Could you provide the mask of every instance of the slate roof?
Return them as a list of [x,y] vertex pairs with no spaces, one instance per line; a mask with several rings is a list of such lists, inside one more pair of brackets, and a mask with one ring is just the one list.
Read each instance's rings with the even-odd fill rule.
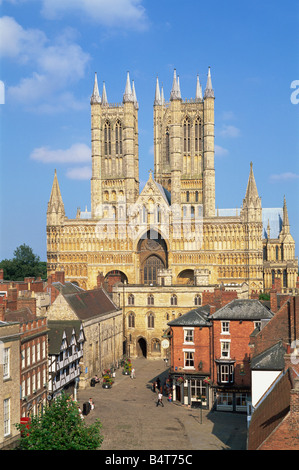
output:
[[62,343],[63,333],[66,332],[66,338],[69,345],[71,339],[73,330],[75,330],[76,336],[77,341],[79,336],[80,331],[81,321],[80,320],[68,321],[64,320],[60,321],[54,321],[49,320],[48,323],[49,332],[48,333],[48,350],[50,355],[56,355],[60,353],[60,348]]
[[228,320],[253,320],[270,319],[273,317],[273,313],[262,304],[259,300],[251,299],[234,299],[229,303],[215,312],[211,316],[212,319],[221,320],[219,319]]
[[198,327],[209,326],[212,324],[208,321],[208,317],[210,312],[210,305],[205,305],[192,310],[181,316],[167,323],[170,326],[196,326]]
[[284,356],[286,353],[286,349],[283,345],[281,341],[280,341],[264,351],[251,359],[251,370],[278,370],[282,371],[285,365]]
[[68,281],[66,281],[65,284],[63,284],[59,282],[54,282],[52,285],[57,289],[64,295],[66,294],[70,294],[79,292],[83,292],[86,291],[75,284],[74,284]]
[[80,320],[84,320],[109,313],[116,312],[120,310],[114,303],[103,288],[96,289],[69,294],[63,294],[66,300],[71,308],[75,313]]
[[5,321],[10,322],[19,322],[23,323],[34,320],[36,317],[28,307],[24,307],[14,311],[9,311],[9,310],[5,312]]
[[290,367],[286,372],[281,374],[277,379],[274,385],[259,403],[252,415],[249,428],[247,450],[258,450],[261,445],[268,439],[271,434],[281,423],[289,412],[290,410],[290,392],[294,385],[294,372]]

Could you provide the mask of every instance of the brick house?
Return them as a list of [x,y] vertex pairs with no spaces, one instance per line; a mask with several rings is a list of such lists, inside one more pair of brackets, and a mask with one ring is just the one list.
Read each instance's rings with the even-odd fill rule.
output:
[[211,319],[213,331],[212,334],[212,380],[214,389],[216,409],[226,411],[237,411],[246,412],[251,393],[251,380],[250,367],[251,349],[249,346],[250,335],[254,330],[259,328],[262,321],[268,321],[273,317],[273,313],[258,300],[252,299],[247,300],[239,299],[235,299],[212,314]]
[[171,339],[171,364],[170,375],[173,386],[173,400],[186,404],[194,406],[201,404],[205,408],[209,408],[210,402],[209,389],[208,384],[204,382],[211,374],[210,345],[211,323],[208,318],[210,313],[210,307],[209,305],[196,308],[168,323],[170,329],[169,336]]
[[19,322],[20,342],[20,387],[21,393],[19,397],[20,409],[20,417],[28,417],[42,411],[46,404],[47,394],[46,384],[48,379],[48,338],[47,317],[36,317],[27,306],[21,309],[13,311],[6,311],[3,319],[9,323]]
[[273,316],[272,312],[259,301],[254,299],[233,299],[217,310],[215,305],[206,305],[193,310],[168,323],[171,330],[169,336],[171,340],[171,376],[173,384],[173,398],[185,404],[195,405],[200,395],[204,397],[202,404],[207,408],[215,406],[217,410],[247,412],[247,403],[250,398],[250,360],[251,350],[249,346],[250,334],[258,327],[262,321],[269,321]]
[[298,350],[294,350],[289,347],[285,359],[285,368],[265,394],[260,401],[251,418],[248,434],[247,450],[299,450],[299,357]]

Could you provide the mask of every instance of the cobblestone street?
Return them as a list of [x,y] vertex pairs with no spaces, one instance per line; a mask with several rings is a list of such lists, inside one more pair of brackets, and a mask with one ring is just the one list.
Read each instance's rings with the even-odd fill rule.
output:
[[144,358],[140,358],[132,361],[136,371],[136,378],[132,379],[122,374],[122,369],[117,370],[114,384],[111,389],[103,389],[101,384],[78,391],[78,401],[83,411],[83,403],[92,398],[96,407],[85,418],[87,425],[99,418],[103,426],[102,431],[104,439],[101,449],[106,450],[230,450],[246,450],[246,415],[195,409],[175,403],[170,403],[163,397],[164,407],[156,406],[157,396],[152,390],[151,384],[159,375],[162,385],[168,374],[163,360],[150,361]]

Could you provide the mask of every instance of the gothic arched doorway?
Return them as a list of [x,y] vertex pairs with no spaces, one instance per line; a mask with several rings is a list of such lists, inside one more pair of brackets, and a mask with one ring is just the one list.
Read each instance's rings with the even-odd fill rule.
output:
[[140,357],[147,357],[147,345],[146,340],[142,337],[138,339],[137,344],[137,356]]
[[139,240],[137,249],[139,256],[140,276],[140,280],[142,284],[152,285],[156,285],[158,280],[158,273],[159,269],[167,268],[167,246],[165,241],[162,237],[161,234],[153,230],[150,230]]

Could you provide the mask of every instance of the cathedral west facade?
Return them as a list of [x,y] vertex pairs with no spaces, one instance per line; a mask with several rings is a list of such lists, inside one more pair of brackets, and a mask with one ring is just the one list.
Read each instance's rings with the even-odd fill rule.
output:
[[[177,286],[193,289],[195,294],[218,285],[233,286],[237,291],[250,297],[251,292],[266,292],[271,288],[275,277],[280,277],[283,289],[292,290],[296,285],[298,262],[295,256],[295,244],[291,235],[286,202],[279,209],[264,209],[259,196],[251,163],[249,169],[249,176],[241,209],[217,209],[215,203],[214,128],[214,92],[209,68],[206,86],[204,93],[197,77],[195,99],[182,100],[179,79],[175,71],[169,101],[165,101],[164,94],[157,77],[154,101],[154,170],[140,193],[139,186],[138,125],[138,104],[134,84],[128,75],[122,102],[118,105],[108,103],[105,85],[100,97],[96,75],[91,100],[91,157],[92,167],[90,212],[77,210],[76,219],[69,219],[65,213],[56,171],[47,212],[47,251],[48,273],[64,270],[66,280],[76,283],[86,290],[97,286],[99,272],[106,281],[117,279],[131,291],[152,287],[161,293]],[[192,308],[188,300],[184,307]]]

